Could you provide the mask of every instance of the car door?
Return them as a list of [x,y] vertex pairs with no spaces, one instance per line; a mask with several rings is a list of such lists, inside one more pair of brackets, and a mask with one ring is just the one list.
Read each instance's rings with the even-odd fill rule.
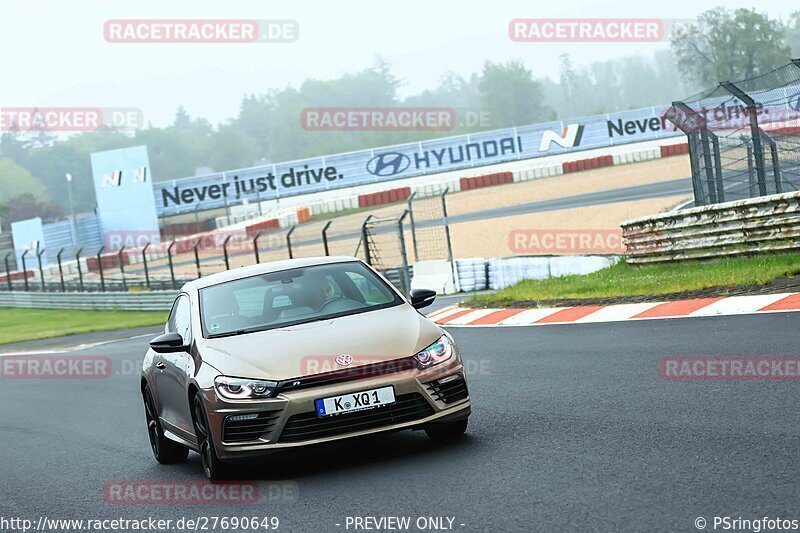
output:
[[[192,429],[188,398],[186,390],[190,369],[193,364],[192,356],[186,351],[160,354],[160,365],[157,364],[156,383],[162,406],[161,416],[166,426],[173,431],[191,435]],[[183,293],[177,299],[167,325],[168,331],[179,333],[184,340],[184,344],[191,347],[193,339],[191,325],[191,306],[189,297]]]

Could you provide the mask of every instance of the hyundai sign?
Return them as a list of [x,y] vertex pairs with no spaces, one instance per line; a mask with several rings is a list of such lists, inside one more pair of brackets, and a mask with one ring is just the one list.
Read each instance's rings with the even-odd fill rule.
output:
[[154,188],[158,214],[163,216],[241,203],[245,199],[258,201],[368,184],[562,153],[651,140],[683,134],[663,117],[666,107],[642,109],[567,121],[560,121],[437,139],[231,171],[155,183]]

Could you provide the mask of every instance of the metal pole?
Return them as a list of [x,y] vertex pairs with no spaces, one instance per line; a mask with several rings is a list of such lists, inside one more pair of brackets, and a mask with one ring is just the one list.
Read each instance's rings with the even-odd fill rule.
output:
[[293,259],[293,254],[291,240],[291,236],[297,226],[295,225],[290,228],[286,235],[286,242],[288,251],[289,259]]
[[59,270],[60,284],[62,292],[66,292],[63,272],[61,256],[65,249],[66,248],[61,248],[57,255],[57,261]]
[[415,190],[409,197],[407,202],[407,206],[409,217],[412,236],[412,242],[415,262],[419,260],[417,240],[416,236],[416,232],[415,221],[413,211],[413,201],[417,193]]
[[255,260],[256,264],[260,263],[259,251],[258,246],[258,240],[261,234],[261,230],[258,230],[255,235],[253,239],[253,244],[255,256]]
[[25,249],[21,256],[22,266],[22,270],[24,282],[24,289],[27,293],[29,290],[29,286],[27,277],[26,264],[25,258],[29,250]]
[[409,213],[408,209],[403,211],[397,222],[397,227],[400,247],[402,268],[401,279],[404,293],[408,295],[410,291],[410,283],[409,268],[405,243],[403,222],[405,218]]
[[101,286],[101,292],[105,292],[104,272],[103,270],[102,259],[101,255],[105,247],[101,246],[97,253],[96,257],[98,261],[98,266],[100,278]]
[[46,248],[43,248],[37,252],[37,259],[39,268],[40,276],[40,280],[42,288],[42,292],[46,292],[46,289],[44,276],[41,257],[46,250]]
[[356,252],[354,255],[358,255],[358,250],[363,242],[364,247],[365,261],[368,265],[372,265],[372,261],[370,252],[369,248],[368,235],[368,228],[367,230],[368,223],[373,217],[374,215],[367,216],[362,224],[361,233],[361,238],[357,247]]
[[761,132],[762,135],[767,143],[769,144],[773,170],[773,175],[775,187],[775,192],[778,194],[782,193],[781,173],[779,156],[776,143],[766,132]]
[[329,220],[325,225],[322,230],[322,237],[325,256],[330,256],[327,235],[327,231],[331,225],[333,221]]
[[198,278],[202,277],[201,270],[199,255],[198,249],[202,241],[202,237],[198,239],[193,248],[197,273]]
[[10,251],[5,255],[4,260],[6,271],[6,279],[9,292],[13,292],[13,287],[12,283],[11,278],[10,268],[8,259],[10,255],[14,253],[13,251]]
[[446,196],[449,191],[449,187],[446,187],[441,195],[443,218],[444,225],[446,238],[448,255],[448,260],[452,265],[453,261],[453,256],[448,216],[446,202]]
[[143,264],[146,281],[146,285],[149,290],[151,287],[148,268],[147,259],[147,250],[151,244],[149,241],[144,247],[142,251]]
[[766,185],[765,168],[759,128],[757,118],[757,110],[755,101],[747,94],[731,82],[724,82],[720,85],[745,104],[749,117],[751,134],[753,145],[753,152],[757,177],[758,181],[759,196],[765,196],[767,193]]
[[177,289],[175,277],[174,272],[174,267],[172,257],[172,249],[175,244],[175,240],[172,240],[170,244],[167,249],[169,267],[170,271],[171,283],[173,290]]
[[229,257],[227,249],[227,245],[229,240],[231,239],[232,235],[229,234],[226,238],[223,243],[224,259],[226,270],[230,270],[229,261]]
[[84,247],[80,247],[76,253],[76,262],[78,271],[80,291],[83,292],[84,290],[84,286],[82,270],[80,260],[80,255]]
[[127,246],[123,246],[119,251],[117,255],[118,255],[119,266],[120,272],[122,279],[123,291],[127,291],[127,285],[125,277],[124,265],[123,254],[126,247]]
[[719,202],[725,202],[722,171],[720,147],[718,138],[714,133],[709,132],[713,147],[714,155],[715,177],[717,185],[717,196]]
[[709,200],[711,204],[717,204],[717,197],[714,177],[713,172],[712,159],[710,151],[710,146],[708,136],[704,128],[701,132],[701,138],[703,155],[706,177],[706,182],[709,194]]
[[753,150],[749,143],[746,145],[747,151],[748,172],[749,190],[749,197],[754,198],[756,195],[756,179],[754,175]]
[[77,222],[73,206],[73,202],[71,186],[72,178],[71,174],[67,173],[66,177],[68,185],[68,200],[70,212],[71,224],[71,232],[72,242],[73,246],[77,246],[79,241],[78,230]]

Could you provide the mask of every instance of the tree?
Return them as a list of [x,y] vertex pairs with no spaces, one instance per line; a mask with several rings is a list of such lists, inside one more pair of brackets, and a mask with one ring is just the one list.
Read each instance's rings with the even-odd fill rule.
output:
[[678,66],[688,79],[707,86],[714,85],[721,81],[732,81],[757,76],[785,63],[790,59],[789,47],[784,44],[784,26],[778,21],[771,20],[765,15],[749,9],[740,8],[732,13],[724,8],[719,7],[700,14],[697,23],[675,28],[671,41],[671,47],[677,59]]
[[791,54],[793,58],[800,58],[800,11],[796,11],[790,15],[790,19],[786,26],[786,44],[791,50]]
[[38,180],[26,169],[16,164],[11,159],[0,159],[0,201],[7,202],[13,209],[13,205],[9,200],[14,197],[26,193],[38,198],[46,198],[46,187]]
[[53,202],[43,201],[30,194],[26,193],[9,199],[9,205],[7,218],[11,222],[30,219],[31,218],[40,217],[43,221],[48,222],[64,216],[64,210],[62,206]]
[[507,127],[524,125],[554,118],[554,111],[550,108],[543,105],[543,92],[540,83],[534,80],[531,73],[520,60],[513,60],[504,64],[488,61],[484,64],[479,85],[482,107],[490,112],[492,124],[498,127]]

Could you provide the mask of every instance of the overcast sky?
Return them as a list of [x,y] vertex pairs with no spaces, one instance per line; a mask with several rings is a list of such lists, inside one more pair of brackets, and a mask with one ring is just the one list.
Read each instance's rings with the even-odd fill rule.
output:
[[[511,42],[507,32],[508,22],[513,18],[631,17],[692,19],[705,10],[721,4],[721,0],[673,0],[669,2],[566,0],[553,2],[505,0],[405,0],[394,2],[375,0],[300,0],[286,1],[264,0],[50,0],[0,0],[0,51],[3,57],[0,107],[57,106],[133,107],[141,109],[146,120],[159,127],[170,123],[178,106],[183,104],[192,116],[203,116],[216,123],[235,115],[242,95],[299,84],[306,78],[330,79],[371,66],[378,54],[389,62],[395,75],[403,81],[402,96],[435,87],[441,75],[449,70],[465,76],[480,69],[483,62],[521,58],[536,76],[557,76],[558,55],[567,51],[576,64],[635,54],[650,55],[668,43],[543,44]],[[103,38],[103,23],[110,19],[190,19],[292,19],[298,21],[301,37],[292,44],[111,44]],[[772,17],[785,18],[800,7],[794,0],[759,0],[757,8]],[[728,8],[753,6],[746,3],[728,3]]]

